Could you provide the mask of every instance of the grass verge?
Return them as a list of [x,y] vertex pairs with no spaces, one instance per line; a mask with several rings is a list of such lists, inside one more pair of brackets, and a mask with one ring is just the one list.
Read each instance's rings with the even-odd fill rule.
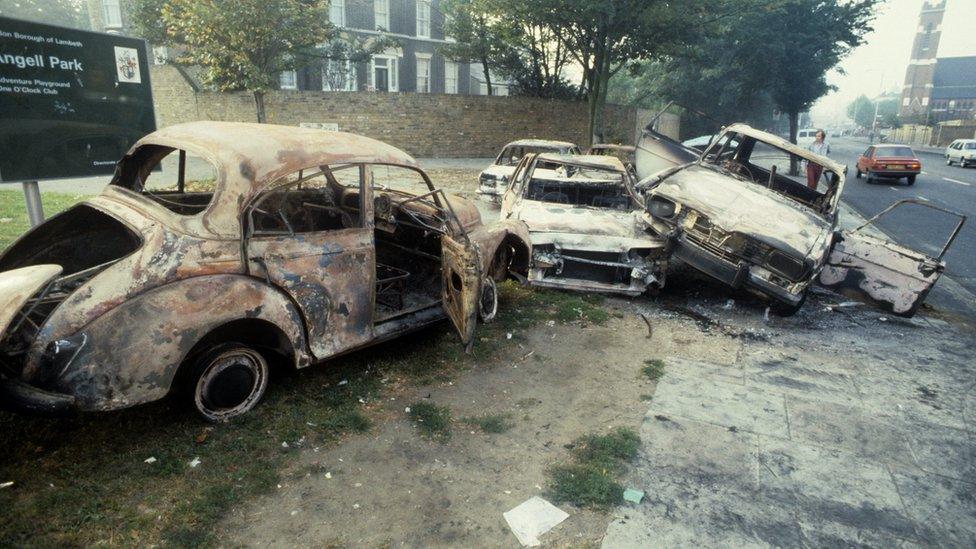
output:
[[[30,228],[23,192],[15,191],[0,191],[0,251],[5,249]],[[84,195],[44,192],[41,196],[45,217],[50,217],[88,197]]]
[[657,381],[664,375],[665,363],[660,359],[650,359],[645,361],[644,366],[641,370],[641,373],[646,377],[653,381]]
[[483,433],[498,434],[503,433],[511,429],[514,425],[510,418],[510,414],[494,414],[492,415],[475,416],[462,418],[461,422],[474,427],[478,427]]
[[446,407],[427,402],[418,402],[411,405],[408,414],[418,430],[425,437],[441,441],[448,441],[451,437],[451,431],[452,415],[450,409]]
[[638,435],[632,429],[620,427],[606,435],[589,435],[579,438],[571,444],[571,462],[551,466],[547,472],[549,478],[547,494],[553,501],[571,503],[577,506],[604,509],[621,503],[624,488],[619,481],[628,463],[636,457],[640,442]]

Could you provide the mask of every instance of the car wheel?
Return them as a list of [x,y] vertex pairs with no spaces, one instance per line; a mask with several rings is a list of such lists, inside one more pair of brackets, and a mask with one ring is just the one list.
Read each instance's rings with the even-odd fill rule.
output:
[[809,291],[805,289],[802,294],[800,299],[795,305],[780,301],[772,301],[769,308],[778,316],[783,317],[789,317],[795,315],[804,305]]
[[946,158],[946,164],[947,166],[951,166],[952,164],[951,158],[947,155]]
[[964,169],[969,167],[969,161],[965,160],[961,160],[960,165]]
[[867,172],[866,175],[866,183],[869,184],[873,184],[875,183],[875,179],[873,176],[871,172]]
[[916,177],[915,175],[909,175],[911,176],[907,176],[906,180],[908,185],[912,185],[915,183]]
[[489,323],[496,317],[498,309],[498,296],[497,287],[494,278],[490,276],[486,276],[483,281],[479,303],[478,316],[482,323]]
[[856,179],[860,179],[862,177],[862,173],[860,169],[856,169],[856,171],[855,175]]
[[192,402],[197,411],[206,419],[213,422],[225,421],[241,415],[253,409],[262,398],[266,390],[270,373],[269,365],[264,357],[254,349],[239,343],[225,343],[214,347],[197,361],[192,379]]

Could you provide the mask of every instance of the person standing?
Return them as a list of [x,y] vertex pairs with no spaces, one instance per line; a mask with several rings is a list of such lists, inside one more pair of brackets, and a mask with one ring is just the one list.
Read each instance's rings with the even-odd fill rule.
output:
[[[830,146],[825,140],[826,135],[823,129],[818,129],[815,134],[815,141],[808,146],[806,150],[822,156],[829,156],[830,152]],[[808,161],[806,166],[807,182],[808,188],[816,190],[818,181],[822,173],[823,169],[821,165],[814,163]]]

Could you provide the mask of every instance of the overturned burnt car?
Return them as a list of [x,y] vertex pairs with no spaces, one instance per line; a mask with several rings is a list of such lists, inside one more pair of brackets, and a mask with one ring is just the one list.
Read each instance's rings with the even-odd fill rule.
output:
[[511,142],[505,146],[496,158],[493,164],[480,173],[477,193],[481,199],[498,203],[516,167],[522,158],[528,154],[548,152],[562,154],[581,154],[578,146],[570,142],[534,139],[524,139]]
[[942,253],[934,258],[866,233],[863,226],[853,231],[837,231],[838,206],[847,167],[805,150],[778,137],[739,123],[727,127],[701,154],[647,127],[637,149],[637,171],[643,178],[635,188],[643,198],[651,231],[667,241],[673,257],[735,288],[745,289],[769,299],[775,311],[788,316],[801,308],[811,285],[815,280],[846,295],[860,298],[900,316],[912,316],[946,267],[941,258],[964,222],[962,215]]
[[615,293],[633,296],[643,293],[649,286],[659,288],[664,284],[666,268],[665,241],[646,234],[639,204],[633,192],[633,180],[627,168],[615,156],[562,155],[545,153],[526,156],[519,164],[502,198],[501,218],[524,221],[528,225],[532,246],[532,253],[528,281],[535,285],[576,290]]
[[118,409],[160,399],[177,388],[207,420],[225,420],[249,411],[265,393],[271,365],[298,368],[450,318],[465,344],[471,343],[477,315],[489,320],[496,312],[495,280],[503,278],[508,267],[525,270],[528,259],[528,234],[523,224],[509,220],[484,226],[473,203],[439,192],[411,156],[379,141],[350,134],[259,124],[197,122],[168,127],[139,140],[121,160],[106,190],[30,230],[0,256],[0,387],[4,406],[32,412],[95,411]]

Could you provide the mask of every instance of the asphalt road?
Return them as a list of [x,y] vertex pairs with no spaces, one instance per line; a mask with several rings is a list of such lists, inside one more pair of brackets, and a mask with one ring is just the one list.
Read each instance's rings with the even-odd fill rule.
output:
[[[869,146],[865,142],[835,138],[830,141],[833,159],[848,165],[848,174],[841,200],[867,218],[875,215],[896,201],[909,198],[921,200],[965,215],[969,218],[945,256],[947,266],[946,275],[968,292],[961,292],[951,284],[938,283],[927,301],[937,306],[976,319],[976,305],[971,294],[976,294],[976,167],[964,169],[956,165],[946,166],[944,158],[940,153],[916,152],[922,164],[922,173],[911,187],[903,180],[877,180],[875,184],[868,184],[865,178],[855,179],[857,157]],[[906,205],[878,219],[877,226],[895,240],[901,244],[933,256],[938,254],[952,230],[955,219],[938,211],[915,205]]]

